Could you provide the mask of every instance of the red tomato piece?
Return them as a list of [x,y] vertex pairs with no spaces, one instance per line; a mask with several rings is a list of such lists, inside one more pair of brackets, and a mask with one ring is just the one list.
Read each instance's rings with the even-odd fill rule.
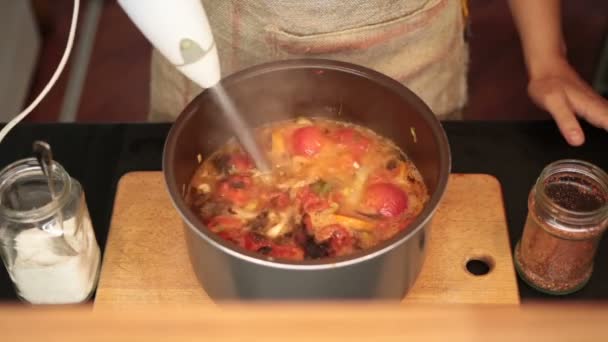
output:
[[270,248],[271,246],[271,242],[267,239],[264,237],[257,234],[249,233],[245,235],[244,240],[244,245],[243,247],[248,250],[256,252],[260,250],[262,248]]
[[285,209],[290,203],[290,201],[289,194],[285,192],[277,192],[270,194],[270,202],[273,208],[280,209]]
[[220,231],[226,230],[239,229],[243,226],[243,222],[239,219],[235,217],[230,216],[220,215],[221,216],[216,216],[210,219],[207,224],[208,227],[213,230],[222,230]]
[[322,199],[310,199],[306,201],[305,201],[303,205],[303,208],[305,212],[317,212],[329,208],[329,204],[326,200]]
[[408,206],[408,198],[406,193],[396,185],[389,183],[377,183],[369,186],[366,190],[363,204],[374,210],[383,216],[388,217],[394,217],[400,215]]
[[252,181],[250,177],[246,176],[238,175],[234,175],[220,182],[217,190],[217,194],[219,197],[227,199],[233,203],[241,206],[246,204],[253,197],[252,190]]
[[329,203],[327,200],[320,197],[313,191],[310,189],[310,185],[301,189],[295,197],[300,200],[302,205],[302,210],[305,212],[315,212],[323,210],[329,208]]
[[340,256],[352,252],[354,243],[354,239],[350,231],[341,225],[337,224],[333,224],[323,227],[319,232],[318,236],[329,240],[330,247],[334,254]]
[[313,156],[319,153],[325,143],[326,138],[324,136],[320,128],[313,126],[307,126],[295,130],[292,136],[292,152],[297,155],[308,156]]
[[299,247],[293,244],[289,244],[285,245],[274,244],[271,248],[272,248],[269,254],[273,257],[278,258],[293,260],[304,260],[304,251]]
[[244,172],[248,171],[253,168],[254,165],[252,160],[248,154],[241,153],[237,152],[237,153],[232,154],[230,158],[230,163],[234,168],[237,172]]

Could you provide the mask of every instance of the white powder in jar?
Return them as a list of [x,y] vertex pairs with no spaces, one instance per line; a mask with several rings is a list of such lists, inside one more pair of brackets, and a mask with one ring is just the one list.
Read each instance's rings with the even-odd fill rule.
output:
[[14,245],[16,256],[13,264],[8,270],[20,297],[33,304],[66,304],[77,303],[85,301],[93,291],[97,278],[100,259],[100,251],[97,243],[89,216],[85,212],[78,228],[75,216],[63,222],[63,236],[55,237],[41,229],[35,228],[24,230],[16,236]]

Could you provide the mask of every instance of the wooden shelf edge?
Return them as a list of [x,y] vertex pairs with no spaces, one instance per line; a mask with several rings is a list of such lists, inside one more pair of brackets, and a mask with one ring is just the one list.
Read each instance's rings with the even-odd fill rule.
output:
[[418,340],[443,341],[448,337],[455,341],[497,341],[518,339],[540,341],[601,340],[606,336],[604,327],[608,319],[608,302],[588,303],[535,303],[523,305],[421,305],[417,304],[402,306],[385,303],[265,303],[252,303],[228,303],[220,305],[139,306],[117,309],[93,309],[89,306],[48,307],[0,306],[0,326],[5,340],[60,340],[64,341],[131,340],[161,341],[169,338],[175,341],[210,338],[214,341],[233,341],[253,338],[268,341],[326,341],[347,340],[356,341],[389,336],[391,341],[414,337]]

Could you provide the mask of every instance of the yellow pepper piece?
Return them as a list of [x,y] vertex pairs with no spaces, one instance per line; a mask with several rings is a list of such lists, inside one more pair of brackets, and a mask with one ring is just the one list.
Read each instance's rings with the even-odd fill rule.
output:
[[368,221],[363,220],[347,216],[335,214],[332,216],[332,220],[339,224],[351,229],[356,230],[361,230],[368,231],[374,229],[374,224]]
[[272,148],[272,153],[276,155],[279,155],[285,153],[286,148],[285,147],[285,143],[283,137],[278,129],[277,131],[273,131],[272,136],[271,134]]
[[248,203],[247,203],[244,208],[245,210],[252,211],[256,209],[258,205],[258,203],[257,201],[253,201]]

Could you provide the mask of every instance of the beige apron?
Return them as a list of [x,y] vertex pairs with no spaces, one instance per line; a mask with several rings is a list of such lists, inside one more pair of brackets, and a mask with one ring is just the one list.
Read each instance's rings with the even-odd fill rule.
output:
[[[463,32],[465,18],[461,0],[301,0],[202,0],[209,19],[218,48],[223,76],[253,65],[274,60],[311,57],[334,59],[358,64],[372,68],[401,82],[422,98],[441,119],[454,118],[465,103],[467,95],[466,78],[468,59],[468,51]],[[151,105],[149,119],[153,121],[172,121],[193,98],[202,90],[178,71],[154,49],[152,56],[151,75]]]

